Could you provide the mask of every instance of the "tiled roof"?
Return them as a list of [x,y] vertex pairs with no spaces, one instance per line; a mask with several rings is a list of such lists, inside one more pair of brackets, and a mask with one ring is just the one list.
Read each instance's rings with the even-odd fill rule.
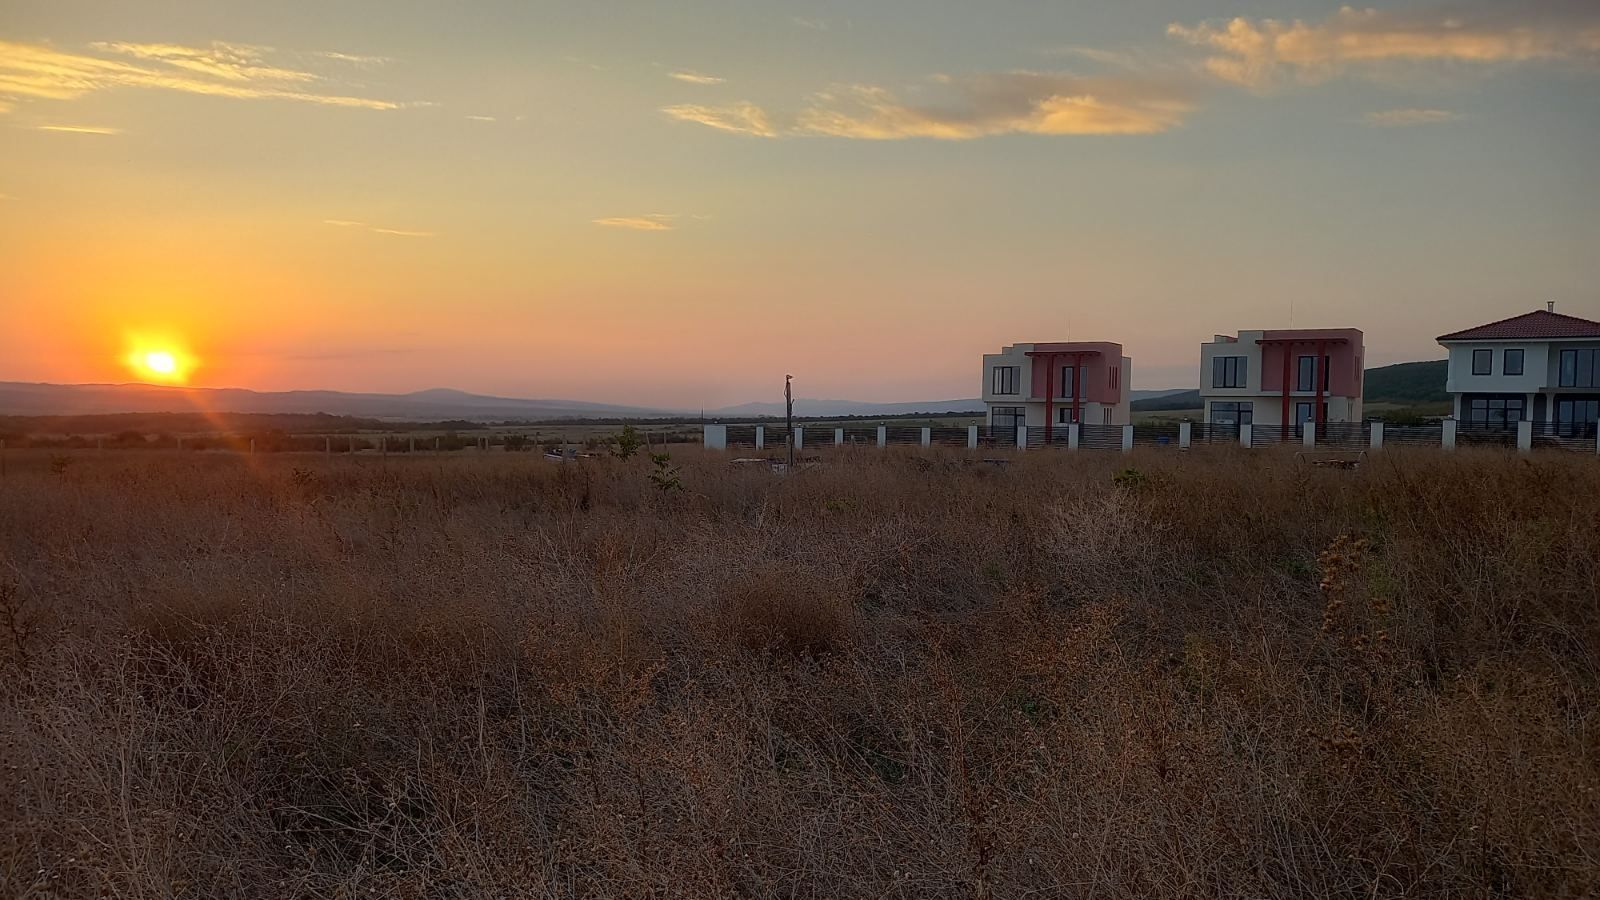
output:
[[1506,340],[1564,338],[1600,338],[1600,322],[1547,311],[1539,310],[1483,325],[1440,336],[1437,341]]

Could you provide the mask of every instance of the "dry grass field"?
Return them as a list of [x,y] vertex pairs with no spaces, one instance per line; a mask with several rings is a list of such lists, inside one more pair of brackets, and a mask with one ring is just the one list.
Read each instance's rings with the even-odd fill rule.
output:
[[531,455],[395,459],[187,454],[13,455],[0,486],[0,897],[89,897],[860,897],[1586,897],[1600,892],[1600,465],[1590,456],[1389,451],[1356,473],[1309,468],[1278,452],[1026,454],[1003,468],[950,456],[870,451],[781,478],[690,449],[677,452],[682,491],[660,490],[648,459],[553,464]]

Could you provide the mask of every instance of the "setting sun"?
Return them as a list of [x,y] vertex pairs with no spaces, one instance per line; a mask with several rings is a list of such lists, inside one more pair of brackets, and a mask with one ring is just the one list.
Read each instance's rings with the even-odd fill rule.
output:
[[186,355],[175,349],[166,347],[144,347],[130,352],[126,361],[133,373],[142,380],[158,383],[173,384],[186,383],[193,363]]

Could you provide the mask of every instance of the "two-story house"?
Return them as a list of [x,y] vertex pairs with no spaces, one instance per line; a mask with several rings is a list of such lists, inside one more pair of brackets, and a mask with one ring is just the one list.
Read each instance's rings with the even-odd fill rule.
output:
[[1017,425],[1043,429],[1047,443],[1057,428],[1071,424],[1125,425],[1131,422],[1129,391],[1132,364],[1120,344],[1104,342],[1057,342],[1053,343],[1018,343],[983,357],[983,399],[987,407],[987,421],[992,434],[1014,435]]
[[1454,415],[1465,427],[1514,429],[1520,420],[1556,424],[1561,433],[1576,436],[1593,435],[1600,416],[1600,322],[1556,313],[1552,305],[1544,309],[1440,336],[1437,341],[1449,351],[1446,390],[1453,395]]
[[1236,336],[1218,335],[1202,346],[1200,380],[1205,422],[1226,425],[1252,424],[1256,439],[1290,439],[1302,433],[1304,422],[1331,423],[1360,422],[1362,413],[1363,333],[1354,328],[1241,331]]

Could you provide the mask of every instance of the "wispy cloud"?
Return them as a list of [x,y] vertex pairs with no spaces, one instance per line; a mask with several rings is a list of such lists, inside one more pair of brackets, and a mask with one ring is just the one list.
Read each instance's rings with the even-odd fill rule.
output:
[[811,30],[820,31],[825,31],[829,29],[830,25],[829,20],[821,18],[808,18],[796,16],[791,18],[790,21],[797,26]]
[[472,121],[489,123],[498,122],[497,118],[492,116],[476,115],[466,115],[464,118]]
[[934,78],[941,95],[934,103],[909,103],[886,88],[868,85],[844,86],[817,94],[781,128],[765,110],[747,102],[724,107],[678,106],[663,110],[676,118],[727,131],[765,137],[813,135],[875,140],[921,138],[964,140],[1003,134],[1068,135],[1124,135],[1160,133],[1180,126],[1195,106],[1193,89],[1178,80],[1136,76],[1083,77],[1056,73],[1012,72]]
[[608,227],[646,231],[662,231],[673,230],[674,226],[671,220],[678,217],[674,214],[649,214],[641,216],[627,216],[600,218],[592,220],[594,224]]
[[52,132],[94,135],[121,135],[123,130],[113,127],[72,125],[47,125],[34,126],[36,130]]
[[724,131],[762,137],[777,137],[779,133],[773,126],[767,114],[761,107],[749,102],[741,102],[730,105],[714,106],[686,104],[665,107],[662,111],[671,117],[684,121],[696,123]]
[[359,66],[370,67],[387,64],[393,61],[390,57],[354,54],[335,51],[322,51],[315,54],[324,58]]
[[437,236],[437,232],[427,231],[399,229],[375,226],[361,221],[338,219],[324,219],[323,224],[344,228],[352,228],[363,229],[373,233],[395,236],[424,238]]
[[68,100],[116,88],[140,88],[244,99],[272,99],[342,107],[392,111],[406,105],[388,100],[353,96],[323,89],[328,80],[319,74],[269,62],[270,48],[221,43],[200,47],[147,43],[101,42],[89,45],[93,53],[61,50],[49,45],[0,41],[0,103],[22,99]]
[[1600,59],[1600,4],[1587,0],[1525,0],[1521,2],[1457,3],[1404,12],[1345,7],[1321,22],[1236,18],[1224,23],[1171,24],[1168,35],[1212,52],[1203,65],[1215,77],[1254,88],[1269,88],[1288,78],[1311,83],[1327,80],[1357,68],[1399,63],[1499,64],[1557,60]]
[[1460,114],[1448,110],[1420,108],[1399,108],[1367,113],[1363,118],[1366,124],[1377,127],[1395,127],[1444,123],[1454,121],[1460,118]]
[[691,71],[675,71],[669,73],[669,77],[683,82],[700,85],[713,85],[725,83],[725,78]]

